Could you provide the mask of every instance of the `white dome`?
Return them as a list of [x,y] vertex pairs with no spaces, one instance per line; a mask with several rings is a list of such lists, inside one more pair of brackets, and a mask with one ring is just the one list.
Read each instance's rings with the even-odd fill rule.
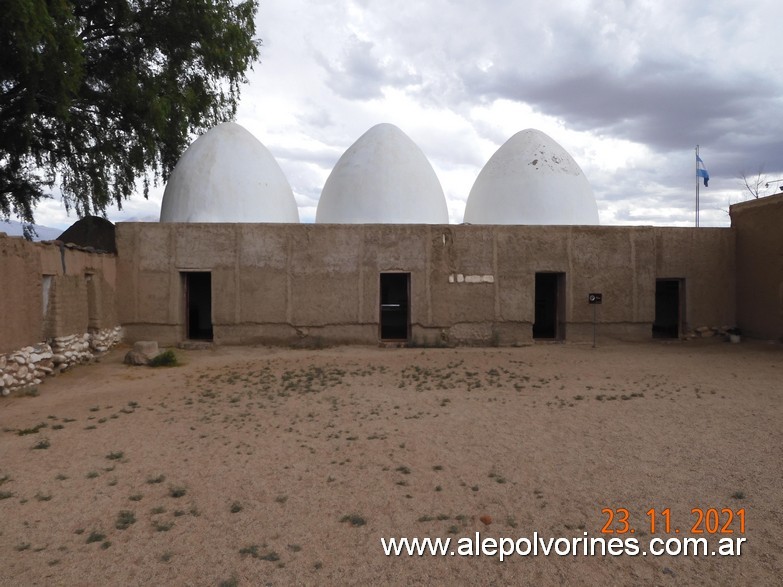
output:
[[290,185],[273,156],[249,131],[234,122],[226,122],[213,128],[193,142],[183,154],[174,169],[165,188],[160,217],[161,222],[256,222],[299,223],[298,210]]
[[412,140],[396,126],[384,123],[374,126],[361,136],[340,158],[326,181],[319,200],[316,215],[316,223],[406,223],[447,224],[449,220],[446,200],[439,180],[424,154]]
[[527,129],[515,134],[495,152],[478,175],[467,200],[463,222],[477,224],[579,225],[597,225],[599,221],[596,201],[590,184],[579,166],[565,149],[543,132],[533,129]]

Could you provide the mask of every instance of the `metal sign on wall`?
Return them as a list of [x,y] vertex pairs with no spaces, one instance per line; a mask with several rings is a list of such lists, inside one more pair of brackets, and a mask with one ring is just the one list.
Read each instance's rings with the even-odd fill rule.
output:
[[602,304],[602,293],[589,293],[588,298],[589,305],[590,304]]

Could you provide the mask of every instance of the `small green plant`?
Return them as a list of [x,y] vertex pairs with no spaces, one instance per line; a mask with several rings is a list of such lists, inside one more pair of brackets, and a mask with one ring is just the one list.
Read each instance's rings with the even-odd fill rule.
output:
[[128,497],[130,501],[134,501],[136,502],[142,500],[143,496],[142,494],[134,494]]
[[355,514],[350,514],[343,516],[340,520],[341,524],[346,522],[351,524],[349,525],[356,527],[361,526],[365,526],[366,522],[365,518],[358,514],[354,513]]
[[118,514],[115,524],[115,528],[119,530],[124,530],[126,529],[136,522],[135,515],[133,511],[125,510],[121,510]]
[[172,486],[169,490],[170,497],[175,498],[179,498],[184,496],[187,492],[186,488],[179,486]]
[[105,535],[101,533],[96,531],[92,531],[86,540],[87,544],[104,541],[106,537]]
[[15,550],[19,551],[20,552],[30,549],[31,545],[30,543],[21,543],[16,546],[15,545]]
[[[244,556],[248,555],[257,559],[273,562],[279,561],[280,557],[275,551],[261,552],[259,546],[255,544],[240,548],[240,555]],[[265,544],[262,548],[266,548]]]
[[174,526],[174,522],[169,522],[153,521],[153,527],[156,531],[161,532],[165,532],[170,530]]
[[161,562],[166,562],[166,563],[170,562],[174,554],[169,551],[165,551],[160,557]]
[[47,427],[47,423],[42,422],[37,425],[30,428],[26,428],[17,430],[17,436],[21,436],[38,433],[42,429]]
[[99,475],[100,474],[96,471],[91,471],[86,474],[86,477],[89,479],[97,478]]
[[243,507],[239,502],[235,501],[231,504],[230,508],[230,512],[233,513],[237,513],[241,511],[242,511]]
[[259,545],[250,545],[245,547],[244,547],[239,550],[240,555],[249,555],[256,559],[259,555]]
[[274,551],[270,551],[268,552],[263,554],[258,557],[261,561],[262,560],[273,562],[279,561],[280,558],[278,554]]
[[179,365],[176,355],[172,349],[168,349],[154,357],[154,358],[149,361],[149,366],[154,367],[171,367]]
[[162,483],[164,482],[166,477],[162,474],[155,477],[152,477],[148,478],[146,482],[149,484],[157,484]]
[[47,449],[50,447],[50,443],[48,439],[44,438],[40,440],[34,445],[33,445],[32,449],[38,450],[42,450]]
[[50,494],[39,493],[41,492],[37,493],[36,492],[35,498],[39,501],[49,501],[52,499],[52,495]]
[[113,451],[106,455],[106,458],[110,460],[118,460],[122,459],[124,455],[123,451]]
[[740,500],[745,499],[745,493],[741,491],[737,491],[730,496],[734,499]]
[[275,499],[276,502],[282,504],[286,503],[287,499],[288,501],[288,496],[286,495],[278,495]]
[[223,581],[219,582],[219,587],[238,587],[238,581],[235,576]]
[[166,509],[162,506],[157,506],[153,508],[152,508],[151,512],[153,515],[165,513]]
[[15,495],[13,492],[5,491],[0,491],[0,500],[8,499],[14,496]]

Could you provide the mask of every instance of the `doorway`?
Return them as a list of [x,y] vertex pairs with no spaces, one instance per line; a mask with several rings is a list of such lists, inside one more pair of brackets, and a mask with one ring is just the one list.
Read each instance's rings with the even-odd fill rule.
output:
[[385,340],[408,340],[410,328],[410,273],[380,273],[380,339]]
[[657,279],[655,294],[655,318],[652,328],[653,338],[678,338],[682,330],[683,316],[684,279]]
[[535,311],[533,329],[533,339],[542,339],[565,340],[565,273],[542,272],[535,274]]
[[211,272],[185,272],[184,276],[186,317],[186,338],[193,340],[213,340],[213,333],[211,299]]

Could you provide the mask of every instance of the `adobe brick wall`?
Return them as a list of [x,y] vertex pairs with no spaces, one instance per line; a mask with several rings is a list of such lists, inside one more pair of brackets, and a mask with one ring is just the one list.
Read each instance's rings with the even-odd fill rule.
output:
[[42,338],[43,308],[41,289],[40,256],[36,245],[21,238],[9,237],[4,233],[0,233],[0,354],[39,342]]
[[744,334],[758,338],[783,341],[783,194],[748,201],[730,206],[732,227],[736,235],[735,259],[737,270],[736,291],[737,323]]
[[377,343],[379,336],[379,273],[393,271],[411,272],[411,341],[426,344],[517,344],[531,341],[534,310],[535,272],[565,272],[566,340],[585,341],[592,336],[592,309],[587,303],[587,293],[602,292],[605,300],[598,313],[601,334],[624,339],[649,339],[654,318],[655,277],[679,277],[687,279],[689,327],[734,325],[734,235],[731,229],[688,229],[631,227],[429,225],[197,224],[121,223],[117,225],[120,320],[130,341],[149,339],[172,345],[185,339],[183,271],[210,271],[212,275],[212,314],[216,344],[280,342],[286,344],[316,342]]
[[32,243],[18,237],[9,237],[0,232],[0,391],[4,395],[10,391],[38,384],[42,378],[77,363],[88,361],[120,340],[122,332],[117,321],[116,300],[116,256],[93,253],[52,243]]

